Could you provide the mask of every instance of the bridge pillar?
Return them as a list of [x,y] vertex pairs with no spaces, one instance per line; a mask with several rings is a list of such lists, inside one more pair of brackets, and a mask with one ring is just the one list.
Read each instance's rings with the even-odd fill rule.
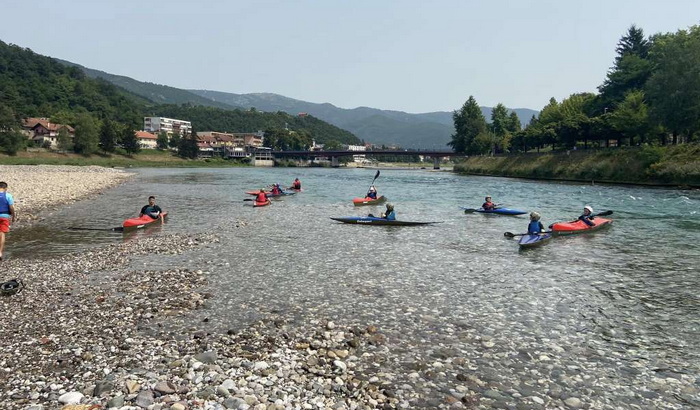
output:
[[332,156],[331,159],[331,166],[334,167],[338,167],[340,166],[339,161],[337,156]]
[[434,157],[433,160],[433,169],[438,170],[440,169],[440,157]]

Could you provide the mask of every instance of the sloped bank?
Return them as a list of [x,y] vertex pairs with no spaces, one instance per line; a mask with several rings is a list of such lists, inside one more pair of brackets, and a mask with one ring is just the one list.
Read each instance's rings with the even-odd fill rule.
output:
[[648,147],[616,148],[600,150],[575,150],[566,152],[535,154],[523,154],[504,156],[473,156],[455,165],[454,171],[461,174],[482,175],[538,179],[654,185],[693,187],[700,187],[700,144],[688,144],[668,147]]

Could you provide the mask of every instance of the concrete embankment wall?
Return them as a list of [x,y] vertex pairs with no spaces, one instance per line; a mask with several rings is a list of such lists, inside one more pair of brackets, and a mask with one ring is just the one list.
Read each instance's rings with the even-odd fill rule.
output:
[[539,154],[533,153],[503,156],[474,156],[454,166],[455,172],[466,174],[560,180],[680,186],[700,187],[700,144],[687,144],[667,147],[648,147],[614,148],[599,150],[582,150]]

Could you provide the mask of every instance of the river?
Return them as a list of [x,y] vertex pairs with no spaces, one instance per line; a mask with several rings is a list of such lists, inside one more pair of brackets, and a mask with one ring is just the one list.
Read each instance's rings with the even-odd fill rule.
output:
[[[386,362],[377,364],[408,384],[415,380],[414,372],[434,365],[435,377],[421,385],[423,389],[448,390],[455,384],[454,374],[475,374],[478,380],[467,379],[498,403],[508,401],[497,393],[486,393],[495,384],[523,396],[547,383],[547,391],[561,399],[600,395],[599,402],[620,408],[656,401],[670,408],[694,405],[700,383],[700,192],[631,186],[594,185],[466,176],[428,170],[383,170],[375,185],[395,206],[398,219],[443,222],[424,227],[386,227],[343,225],[328,217],[379,213],[383,207],[353,207],[349,199],[365,193],[377,170],[369,169],[261,168],[228,168],[224,169],[140,169],[135,180],[91,199],[60,208],[38,224],[12,232],[6,252],[14,257],[46,257],[136,238],[157,239],[157,232],[216,232],[221,242],[178,256],[143,257],[134,262],[134,267],[205,266],[215,301],[182,326],[218,331],[241,327],[266,315],[283,315],[299,326],[321,320],[379,328],[385,337]],[[543,224],[575,219],[587,203],[597,211],[613,210],[614,226],[593,234],[558,238],[542,248],[519,252],[516,240],[504,238],[503,232],[525,232],[528,216],[513,217],[462,213],[459,206],[479,207],[486,195],[507,206],[541,212]],[[67,227],[112,227],[137,213],[149,195],[156,195],[159,205],[170,212],[168,224],[131,235],[100,231],[74,231]],[[296,176],[302,180],[305,191],[262,208],[253,208],[243,192],[276,182],[288,187]],[[680,394],[673,389],[674,380],[693,380],[690,387]],[[440,371],[446,363],[458,372]]]

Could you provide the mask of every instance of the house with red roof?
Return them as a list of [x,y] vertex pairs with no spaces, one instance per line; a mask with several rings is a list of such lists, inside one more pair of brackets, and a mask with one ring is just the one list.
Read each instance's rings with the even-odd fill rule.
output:
[[48,146],[55,149],[58,145],[58,134],[63,128],[71,139],[75,136],[75,132],[74,128],[68,125],[53,123],[47,118],[25,118],[22,124],[24,134],[37,145],[42,146]]

